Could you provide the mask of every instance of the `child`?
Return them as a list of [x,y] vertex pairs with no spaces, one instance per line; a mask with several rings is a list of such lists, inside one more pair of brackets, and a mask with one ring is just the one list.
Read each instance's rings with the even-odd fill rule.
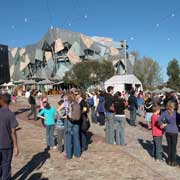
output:
[[56,111],[54,107],[50,105],[47,101],[44,101],[43,103],[44,109],[43,109],[38,113],[38,117],[43,118],[41,119],[45,119],[44,124],[45,122],[46,130],[46,137],[48,149],[50,148],[51,149],[56,149],[55,143],[54,141],[54,137],[55,121]]
[[[58,103],[59,107],[58,105],[57,111],[59,115],[57,121],[57,132],[58,130],[57,134],[58,148],[58,149],[61,154],[63,151],[63,147],[62,143],[63,139],[65,140],[64,136],[64,121],[66,112],[65,109],[64,104],[64,100],[60,100]],[[65,145],[65,142],[64,140],[64,142]],[[64,146],[66,145],[63,146],[66,147]]]
[[156,105],[154,105],[152,109],[153,110],[153,114],[151,118],[151,123],[152,131],[154,146],[153,151],[155,160],[158,161],[162,161],[162,142],[163,132],[162,128],[166,125],[165,124],[161,126],[158,124],[158,120],[160,111],[160,106]]

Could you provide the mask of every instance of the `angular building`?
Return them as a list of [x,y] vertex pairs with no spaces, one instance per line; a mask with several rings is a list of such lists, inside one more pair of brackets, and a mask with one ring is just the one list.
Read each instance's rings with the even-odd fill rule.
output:
[[90,37],[80,33],[68,31],[63,29],[53,28],[55,29],[50,29],[44,37],[40,41],[33,45],[29,45],[24,48],[13,48],[9,49],[9,58],[10,74],[11,80],[16,81],[20,79],[39,79],[62,80],[65,72],[71,69],[73,65],[79,62],[89,60],[95,60],[100,61],[105,60],[112,61],[113,64],[116,70],[120,74],[133,74],[133,67],[126,53],[124,55],[124,49],[121,47],[120,42],[114,42],[111,38],[94,37]]

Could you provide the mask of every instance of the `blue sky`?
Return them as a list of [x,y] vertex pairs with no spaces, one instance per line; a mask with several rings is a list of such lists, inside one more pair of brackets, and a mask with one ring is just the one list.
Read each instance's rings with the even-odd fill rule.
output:
[[101,36],[110,37],[116,40],[128,40],[129,46],[129,51],[134,50],[138,50],[141,56],[148,56],[158,61],[163,71],[164,79],[167,80],[166,71],[167,63],[173,58],[177,58],[180,63],[180,1],[178,0],[97,0],[69,0],[65,1],[59,0],[0,0],[1,5],[0,8],[1,15],[0,36],[0,44],[6,44],[13,47],[22,47],[36,42],[42,38],[43,36],[51,26],[58,27],[84,33],[91,36]]

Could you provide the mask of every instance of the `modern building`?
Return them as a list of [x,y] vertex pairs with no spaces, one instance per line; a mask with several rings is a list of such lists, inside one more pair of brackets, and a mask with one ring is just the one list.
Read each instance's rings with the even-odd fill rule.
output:
[[9,48],[9,58],[10,74],[11,80],[16,81],[20,79],[44,79],[57,80],[59,81],[63,79],[65,72],[71,69],[73,65],[79,62],[89,60],[95,60],[100,61],[105,60],[112,61],[115,69],[119,74],[125,74],[123,73],[132,74],[133,72],[133,68],[132,64],[129,60],[128,55],[124,51],[122,47],[120,42],[114,42],[111,38],[94,37],[90,37],[80,33],[68,31],[63,29],[53,28],[55,29],[50,29],[47,33],[40,41],[35,44],[27,46],[23,48]]

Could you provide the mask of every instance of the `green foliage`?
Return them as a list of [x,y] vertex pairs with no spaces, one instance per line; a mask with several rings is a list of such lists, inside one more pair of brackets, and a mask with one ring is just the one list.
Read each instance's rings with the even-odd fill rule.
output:
[[158,63],[154,60],[148,57],[143,57],[143,58],[136,61],[134,65],[134,73],[139,79],[142,83],[145,89],[146,88],[150,88],[154,86],[156,86],[162,83],[162,76],[160,67]]
[[174,89],[178,89],[178,88],[180,84],[180,67],[178,61],[175,59],[171,60],[168,64],[167,70],[167,74],[169,77],[168,81],[167,83],[169,87]]
[[111,62],[107,61],[104,60],[100,62],[96,61],[88,60],[89,61],[85,61],[75,64],[70,71],[66,72],[64,79],[65,84],[66,83],[73,84],[82,88],[86,88],[91,85],[96,84],[100,84],[98,83],[103,82],[109,78],[114,75],[114,68]]

